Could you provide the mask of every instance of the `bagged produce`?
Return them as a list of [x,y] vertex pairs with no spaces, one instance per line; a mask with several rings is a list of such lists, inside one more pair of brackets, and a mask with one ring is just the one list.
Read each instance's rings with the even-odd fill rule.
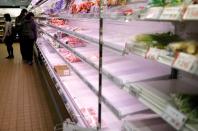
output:
[[168,50],[169,49],[173,52],[175,53],[180,52],[189,53],[187,54],[196,55],[198,54],[198,42],[194,41],[183,41],[181,42],[172,43],[168,46]]
[[179,41],[182,39],[178,38],[180,37],[176,35],[169,32],[168,33],[164,33],[150,34],[145,34],[137,35],[135,38],[135,42],[141,44],[142,44],[149,47],[155,47],[160,49],[164,49],[168,44],[172,42]]

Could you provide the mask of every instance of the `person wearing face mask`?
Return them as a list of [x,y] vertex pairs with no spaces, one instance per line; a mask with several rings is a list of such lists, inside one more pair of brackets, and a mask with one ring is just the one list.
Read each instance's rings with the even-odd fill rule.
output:
[[26,9],[22,9],[22,10],[19,16],[17,18],[16,16],[15,23],[15,29],[17,34],[18,34],[20,46],[21,55],[23,60],[26,60],[28,58],[25,58],[25,54],[24,51],[25,53],[24,48],[24,44],[26,43],[22,43],[24,42],[20,39],[22,39],[21,36],[22,24],[27,13],[27,10]]
[[9,59],[14,58],[13,51],[13,46],[12,48],[13,42],[12,30],[13,26],[11,20],[10,14],[4,14],[5,22],[5,29],[4,34],[2,39],[3,43],[4,41],[7,47],[8,56],[5,58]]

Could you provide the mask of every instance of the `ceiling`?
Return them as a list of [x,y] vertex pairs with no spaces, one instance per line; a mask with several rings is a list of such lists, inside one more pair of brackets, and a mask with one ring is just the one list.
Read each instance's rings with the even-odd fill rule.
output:
[[25,6],[26,7],[30,4],[31,0],[0,0],[0,7],[12,7],[21,6]]

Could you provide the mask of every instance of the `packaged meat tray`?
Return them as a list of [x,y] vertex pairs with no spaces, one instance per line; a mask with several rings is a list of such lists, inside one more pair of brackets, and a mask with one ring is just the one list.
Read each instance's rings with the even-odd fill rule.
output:
[[66,45],[67,43],[70,47],[74,48],[79,47],[85,47],[86,45],[87,44],[83,41],[77,38],[70,36],[64,38],[66,42]]
[[55,18],[54,18],[50,20],[49,19],[49,23],[53,25],[64,25],[68,23],[69,22],[63,19]]
[[65,76],[70,75],[70,71],[68,66],[66,65],[56,65],[55,64],[54,69],[59,76]]
[[73,63],[82,61],[79,59],[81,58],[79,58],[72,53],[68,50],[64,48],[60,48],[56,50],[58,50],[58,53],[59,51],[61,55],[70,62]]
[[65,54],[65,55],[70,53],[71,52],[64,48],[60,48],[56,50],[58,50],[58,52],[62,53],[60,54]]
[[66,55],[65,58],[66,59],[70,62],[73,63],[77,62],[81,62],[80,58],[79,58],[73,54],[71,53],[70,53]]

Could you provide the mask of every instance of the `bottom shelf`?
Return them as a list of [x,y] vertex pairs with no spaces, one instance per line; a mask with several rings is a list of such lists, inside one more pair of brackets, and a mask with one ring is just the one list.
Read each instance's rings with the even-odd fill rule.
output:
[[[68,76],[58,76],[54,70],[53,67],[56,65],[65,65],[66,63],[57,53],[53,48],[42,40],[37,40],[40,41],[37,45],[41,53],[44,57],[43,61],[47,61],[49,62],[45,62],[48,69],[49,68],[49,72],[50,76],[54,78],[54,77],[58,77],[58,79],[56,79],[56,83],[62,83],[58,85],[55,86],[57,86],[57,90],[62,94],[64,99],[65,105],[71,114],[76,117],[78,121],[76,124],[81,127],[90,128],[90,127],[94,128],[97,126],[98,104],[97,106],[98,101],[98,97],[72,70],[70,75]],[[107,131],[121,131],[125,124],[123,123],[130,123],[129,125],[133,124],[133,126],[129,129],[127,129],[127,131],[131,131],[136,129],[138,131],[142,131],[142,129],[149,129],[148,131],[159,131],[158,128],[153,128],[151,129],[150,130],[150,126],[152,123],[154,125],[152,127],[164,126],[163,127],[161,131],[176,131],[172,127],[165,122],[156,114],[149,110],[138,112],[120,119],[112,112],[112,110],[103,103],[102,104],[102,130]],[[155,119],[155,118],[160,120],[159,123],[151,122],[148,123],[146,120],[150,118]],[[113,89],[113,87],[108,93],[112,95]],[[135,108],[136,103],[132,103],[132,104]],[[117,105],[116,101],[115,101],[114,105]],[[138,122],[140,119],[140,117],[142,122]],[[143,122],[142,126],[137,126],[142,124]],[[144,128],[142,127],[144,124]]]
[[169,125],[162,120],[163,119],[157,118],[151,118],[147,119],[140,119],[128,121],[124,122],[122,129],[123,127],[123,131],[134,131],[132,130],[137,131],[174,131],[174,129],[172,127],[168,126]]

